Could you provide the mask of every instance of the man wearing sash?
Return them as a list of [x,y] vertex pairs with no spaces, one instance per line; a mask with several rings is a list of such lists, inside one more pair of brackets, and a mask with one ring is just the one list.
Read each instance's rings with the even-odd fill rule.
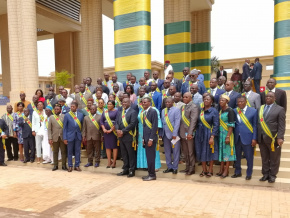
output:
[[126,78],[127,78],[126,82],[123,82],[123,86],[124,90],[126,90],[126,86],[131,84],[131,79],[132,73],[130,72],[128,73],[127,74]]
[[83,142],[87,144],[87,149],[88,163],[84,166],[86,167],[93,166],[93,160],[95,157],[95,167],[99,167],[100,162],[101,150],[101,139],[102,135],[101,132],[100,123],[101,115],[97,113],[97,107],[96,105],[92,105],[90,109],[90,114],[84,118],[83,126],[82,131]]
[[219,103],[219,99],[221,95],[226,91],[223,90],[218,88],[218,80],[216,78],[212,78],[210,81],[210,89],[208,91],[214,98],[214,102],[216,105],[216,109],[218,109]]
[[103,93],[107,94],[108,96],[110,93],[110,91],[108,87],[102,84],[102,80],[103,79],[99,78],[97,80],[97,84],[99,87],[100,85],[103,91]]
[[5,149],[6,149],[5,145],[5,141],[6,137],[8,134],[8,127],[3,119],[0,119],[0,133],[1,137],[0,142],[0,166],[8,166],[5,163]]
[[68,172],[72,172],[73,166],[72,157],[74,153],[75,159],[75,164],[74,169],[77,171],[81,171],[80,166],[79,168],[80,162],[80,153],[82,137],[81,133],[82,125],[84,117],[82,113],[78,111],[77,112],[78,105],[76,102],[72,102],[71,107],[71,111],[64,116],[63,129],[63,136],[64,144],[67,145],[68,155]]
[[165,96],[161,96],[163,97],[162,100],[162,104],[161,109],[163,110],[166,106],[166,100],[168,97],[172,97],[170,98],[174,99],[174,94],[177,92],[176,87],[177,86],[171,85],[168,90],[168,94]]
[[247,99],[244,95],[238,98],[238,107],[234,111],[236,116],[236,120],[234,132],[235,147],[236,151],[235,173],[230,177],[235,178],[242,176],[241,170],[241,166],[242,150],[247,161],[247,171],[246,180],[250,180],[252,176],[253,166],[254,152],[254,148],[257,142],[257,115],[258,117],[257,111],[255,108],[247,106]]
[[161,93],[156,91],[157,87],[157,84],[153,82],[151,84],[151,93],[150,91],[149,96],[152,100],[152,106],[157,108],[160,112],[161,111],[162,97]]
[[[55,91],[53,86],[50,86],[48,90],[48,92],[52,92],[53,94],[53,98],[57,97],[56,96]],[[47,98],[47,94],[45,97],[45,101]]]
[[183,94],[183,102],[186,104],[182,107],[181,112],[181,119],[179,133],[180,133],[182,149],[184,154],[186,163],[186,167],[185,170],[179,171],[185,173],[187,174],[185,175],[191,175],[195,173],[195,167],[194,136],[194,132],[199,114],[199,110],[197,105],[194,104],[192,100],[191,93],[187,92]]
[[182,94],[187,93],[185,92],[190,92],[190,87],[194,84],[198,85],[198,92],[202,95],[205,91],[206,93],[206,89],[205,86],[203,82],[198,81],[197,82],[198,72],[197,70],[192,70],[190,73],[189,78],[190,76],[190,81],[186,82],[182,84],[181,89]]
[[137,96],[138,93],[138,89],[140,85],[139,84],[136,80],[136,76],[132,75],[130,78],[131,85],[133,86],[134,92]]
[[109,88],[110,89],[110,93],[114,92],[113,91],[113,84],[115,83],[119,85],[119,89],[120,91],[124,91],[123,84],[122,83],[117,81],[118,78],[117,75],[113,75],[112,78],[112,82]]
[[153,78],[151,82],[149,82],[149,87],[151,87],[152,82],[155,82],[157,84],[157,88],[156,91],[159,92],[161,91],[162,86],[164,82],[165,81],[158,78],[159,76],[159,72],[157,71],[153,71],[152,76],[153,74]]
[[109,79],[110,77],[109,73],[104,73],[104,78],[105,80],[101,83],[104,85],[109,88],[110,91],[110,88],[112,81]]
[[[18,141],[16,137],[14,137],[13,126],[13,109],[11,105],[7,105],[6,110],[8,111],[2,117],[8,127],[9,131],[8,132],[7,138],[5,139],[6,151],[8,159],[8,161],[15,160],[15,161],[18,160],[18,154],[19,148]],[[13,145],[13,154],[12,151],[12,146],[10,145]]]
[[[180,124],[181,116],[179,108],[173,107],[173,98],[170,97],[166,99],[166,108],[162,110],[161,118],[163,126],[163,140],[166,159],[167,169],[163,171],[163,173],[167,173],[172,172],[173,174],[177,174],[178,166],[180,155],[180,140],[173,144],[171,141],[176,139],[177,138],[179,134],[178,135]],[[173,159],[172,161],[171,154],[173,154]]]
[[50,90],[47,95],[47,97],[44,103],[44,104],[45,107],[49,106],[54,107],[54,106],[57,102],[55,98],[54,100],[53,94]]
[[242,96],[245,96],[247,100],[247,106],[252,107],[256,109],[260,108],[261,104],[261,99],[260,95],[252,91],[252,85],[250,81],[246,81],[244,84],[244,91],[246,92],[242,93]]
[[195,84],[193,84],[190,88],[190,92],[192,96],[193,103],[197,105],[198,107],[203,101],[203,97],[198,91],[198,86]]
[[183,86],[181,85],[189,80],[189,75],[188,77],[190,70],[190,68],[188,67],[184,67],[183,72],[183,76],[181,80],[180,78],[180,86]]
[[149,83],[153,80],[151,79],[150,78],[150,72],[149,71],[145,71],[144,73],[145,85],[148,86],[149,86]]
[[79,94],[79,85],[75,85],[74,87],[74,91],[75,92],[71,93],[70,97],[73,99],[75,99],[75,96],[78,92]]
[[148,94],[146,94],[146,92],[144,88],[140,88],[139,91],[139,95],[135,101],[134,104],[138,106],[139,110],[142,110],[143,108],[142,102],[142,98],[148,96]]
[[59,94],[57,95],[56,95],[55,99],[57,100],[62,97],[62,90],[65,88],[63,86],[59,86],[58,89],[59,90]]
[[66,106],[70,107],[73,100],[72,98],[68,96],[68,91],[65,89],[63,89],[62,92],[62,96],[65,100]]
[[118,95],[122,92],[118,90],[120,89],[119,88],[118,84],[113,84],[113,93],[111,93],[115,95],[116,96],[120,96]]
[[143,147],[145,147],[148,167],[148,176],[146,176],[142,177],[143,181],[147,181],[156,180],[155,164],[156,152],[156,147],[158,140],[157,129],[158,131],[158,116],[157,111],[150,106],[151,104],[151,99],[148,97],[144,97],[142,100],[144,110],[140,115],[140,119],[143,120]]
[[66,164],[67,152],[67,148],[63,141],[63,126],[64,114],[61,114],[61,105],[57,104],[54,106],[54,110],[55,114],[51,116],[50,117],[48,124],[48,139],[51,146],[52,144],[53,150],[53,160],[54,166],[52,170],[53,171],[58,170],[58,164],[59,150],[61,151],[62,165],[62,170],[68,171],[67,170]]
[[92,83],[91,85],[92,81],[91,77],[87,77],[86,80],[86,91],[91,93],[93,95],[95,93],[95,89],[96,89],[94,85],[93,87]]
[[275,93],[269,91],[266,96],[266,104],[261,106],[258,111],[259,115],[258,124],[258,139],[262,160],[262,172],[263,176],[259,181],[264,181],[268,180],[269,183],[275,183],[276,176],[279,171],[280,160],[281,154],[281,148],[283,144],[285,131],[285,112],[284,108],[275,103]]
[[138,97],[140,88],[144,88],[146,93],[150,92],[150,87],[144,83],[146,82],[146,81],[144,77],[141,77],[139,80],[139,87],[136,95],[137,95]]
[[26,94],[22,91],[20,93],[20,101],[16,102],[14,105],[14,112],[17,112],[17,106],[18,102],[20,102],[24,103],[24,107],[27,108],[30,103],[30,101],[28,101],[24,98],[26,98]]
[[[97,104],[97,99],[98,99],[102,98],[105,102],[106,105],[109,99],[108,98],[109,96],[104,92],[103,91],[102,87],[99,85],[96,86],[95,94],[93,94],[94,104],[98,105]],[[116,85],[118,86],[117,83]]]
[[237,100],[241,95],[241,94],[233,90],[234,86],[234,82],[230,80],[228,80],[225,85],[225,90],[227,91],[223,94],[226,95],[230,98],[230,101],[228,102],[228,106],[232,108],[233,109],[237,107]]
[[61,108],[61,113],[64,114],[68,113],[70,111],[70,107],[67,106],[66,103],[65,99],[62,97],[58,100],[58,104],[60,104]]
[[26,107],[29,109],[30,113],[31,120],[32,119],[32,115],[34,111],[37,111],[37,104],[39,99],[38,95],[34,95],[32,99],[32,103],[31,103]]
[[80,84],[80,92],[76,94],[75,99],[78,104],[78,109],[80,109],[80,110],[86,107],[87,105],[87,100],[90,98],[92,98],[92,94],[90,92],[86,92],[85,87],[85,85],[84,84]]
[[138,113],[133,109],[130,106],[130,99],[128,98],[124,98],[122,102],[122,114],[119,114],[118,119],[117,117],[116,127],[117,133],[120,143],[121,154],[122,156],[124,165],[123,166],[123,171],[117,174],[119,176],[128,175],[126,176],[131,177],[135,176],[136,160],[135,154],[136,146],[136,126],[138,121],[137,118]]
[[176,107],[180,110],[181,110],[182,106],[186,105],[181,101],[182,97],[180,92],[176,92],[174,95],[174,99],[173,97],[175,107]]
[[29,109],[25,107],[24,112],[24,116],[19,118],[19,125],[21,126],[22,130],[23,144],[24,150],[24,154],[25,158],[24,163],[30,162],[33,163],[35,158],[35,138],[32,134],[32,118],[30,115]]

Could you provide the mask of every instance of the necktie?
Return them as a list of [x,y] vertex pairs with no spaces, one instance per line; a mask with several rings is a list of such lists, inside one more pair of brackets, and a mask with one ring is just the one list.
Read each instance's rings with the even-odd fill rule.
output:
[[263,115],[264,115],[265,118],[268,113],[270,106],[268,105],[266,105],[264,109]]
[[226,92],[226,95],[229,96],[229,92]]

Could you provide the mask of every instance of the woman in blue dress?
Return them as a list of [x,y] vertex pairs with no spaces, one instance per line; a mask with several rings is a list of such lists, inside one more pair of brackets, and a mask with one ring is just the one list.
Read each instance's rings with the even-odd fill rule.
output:
[[[137,168],[141,168],[145,169],[148,168],[146,156],[146,152],[144,147],[143,146],[143,125],[141,119],[140,120],[140,115],[143,110],[140,104],[139,106],[138,123],[138,140],[137,159]],[[155,168],[156,170],[161,168],[160,154],[158,149],[156,151]],[[152,108],[156,110],[158,115],[158,128],[162,128],[162,123],[160,117],[159,111],[157,108],[153,107]]]
[[18,140],[19,148],[20,157],[20,161],[24,162],[23,145],[22,129],[23,128],[19,125],[20,121],[19,117],[20,118],[24,115],[23,111],[25,106],[23,102],[18,102],[17,105],[17,113],[16,111],[13,115],[13,127],[14,135],[15,139],[17,136]]
[[[195,141],[196,156],[197,160],[202,162],[202,166],[203,170],[200,176],[202,177],[204,176],[209,177],[213,176],[213,166],[214,160],[218,160],[218,139],[217,141],[219,126],[219,122],[218,111],[214,107],[214,97],[211,95],[205,95],[203,98],[204,106],[201,110],[197,125]],[[206,162],[209,162],[209,168],[207,169]]]

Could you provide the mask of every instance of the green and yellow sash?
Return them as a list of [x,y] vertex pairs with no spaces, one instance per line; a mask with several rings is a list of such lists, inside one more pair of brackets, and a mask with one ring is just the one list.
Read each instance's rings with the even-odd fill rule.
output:
[[250,107],[251,107],[250,102],[249,104],[248,98],[247,98],[245,93],[242,93],[242,96],[245,96],[247,100],[247,106]]
[[[3,149],[6,150],[5,141],[4,137],[3,139],[2,137]],[[0,135],[1,135],[3,131],[2,130],[0,127]]]
[[[13,116],[11,114],[7,113],[6,113],[8,118],[12,121],[13,121]],[[20,114],[21,114],[21,113],[20,112]]]
[[165,116],[165,120],[168,127],[171,132],[173,132],[173,127],[168,116],[168,108],[165,108],[164,112]]
[[186,82],[185,77],[183,77],[182,82],[182,84]]
[[87,101],[81,92],[79,93],[81,98],[81,100],[85,103],[83,104],[87,105]]
[[100,127],[98,123],[94,118],[90,112],[89,117],[90,119],[95,126],[99,131]]
[[190,122],[185,115],[185,106],[182,106],[182,119],[185,124],[189,127],[190,126]]
[[60,119],[59,116],[55,115],[53,115],[55,119],[60,126],[62,129],[63,127],[63,123]]
[[150,92],[149,95],[150,99],[151,97],[152,107],[155,107],[155,104],[152,97],[152,92]]
[[38,116],[39,115],[41,123],[42,122],[44,121],[44,118],[42,114],[38,109],[37,111]]
[[162,90],[162,99],[164,99],[168,97],[166,93],[166,90]]
[[115,99],[120,106],[121,104],[121,102],[119,98],[115,92],[113,92],[113,95],[115,95]]
[[90,110],[86,107],[84,109],[86,110],[88,114],[90,114]]
[[[104,110],[106,111],[103,113],[105,113],[105,117],[111,129],[113,126],[114,126],[109,116],[108,110]],[[113,132],[115,135],[116,136],[117,136],[117,132],[114,130]]]
[[126,86],[130,85],[129,81],[126,81]]
[[[219,118],[220,124],[223,128],[224,129],[227,131],[229,130],[227,125],[221,118],[222,111],[220,111],[219,114]],[[230,136],[230,143],[231,151],[231,155],[233,155],[234,138],[233,132]]]
[[100,114],[103,114],[103,110],[102,109],[98,107],[97,109]]
[[71,110],[69,113],[74,120],[75,120],[78,125],[81,131],[81,122],[79,120]]
[[89,93],[91,93],[90,88],[89,90],[88,86],[86,86],[86,91]]
[[[160,92],[160,88],[159,90],[158,85],[156,91],[159,92]],[[153,82],[156,83],[157,86],[157,83],[153,78]]]
[[[52,107],[53,109],[53,107],[50,102],[48,98],[46,101],[48,106]],[[52,108],[52,113],[55,114],[54,108],[53,110]],[[67,106],[67,105],[66,104],[66,106]]]
[[106,80],[104,80],[104,85],[107,87],[108,86]]
[[[137,145],[136,140],[136,128],[134,132],[134,134],[132,130],[129,131],[129,134],[133,136],[132,148],[133,146],[135,151],[136,149],[136,143]],[[123,107],[122,116],[122,121],[124,126],[127,127],[128,125],[127,121],[126,120],[125,114],[125,110]]]
[[251,132],[252,134],[253,132],[253,128],[251,124],[247,118],[244,114],[240,109],[241,108],[237,107],[237,111],[240,117],[243,122]]
[[38,112],[37,108],[36,107],[32,101],[31,105],[34,111]]
[[24,115],[23,118],[26,119],[27,118],[28,120],[25,122],[30,126],[28,127],[32,128],[32,124],[29,119],[28,119],[29,118]]
[[200,108],[204,108],[204,102],[203,102],[201,103],[200,104]]
[[140,107],[143,111],[144,107],[143,109],[141,98],[138,96],[137,100],[139,108]]
[[[203,125],[207,128],[211,130],[211,134],[212,132],[213,127],[209,125],[209,123],[205,120],[204,115],[204,110],[201,110],[200,117],[200,119]],[[210,145],[211,150],[212,148],[212,153],[214,153],[214,143]]]
[[46,117],[45,122],[46,127],[48,130],[48,119]]
[[265,105],[262,105],[260,108],[259,114],[259,118],[260,120],[261,126],[265,134],[272,139],[271,145],[271,149],[274,153],[275,149],[274,144],[275,142],[275,138],[277,137],[277,133],[273,138],[273,136],[269,128],[264,120],[264,116],[263,115]]

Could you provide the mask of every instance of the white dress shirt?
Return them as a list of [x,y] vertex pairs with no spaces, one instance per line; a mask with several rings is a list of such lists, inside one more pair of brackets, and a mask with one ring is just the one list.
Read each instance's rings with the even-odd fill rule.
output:
[[[240,109],[245,115],[248,105],[247,107],[246,105],[244,109]],[[241,119],[238,113],[237,116],[240,123],[241,121]]]

